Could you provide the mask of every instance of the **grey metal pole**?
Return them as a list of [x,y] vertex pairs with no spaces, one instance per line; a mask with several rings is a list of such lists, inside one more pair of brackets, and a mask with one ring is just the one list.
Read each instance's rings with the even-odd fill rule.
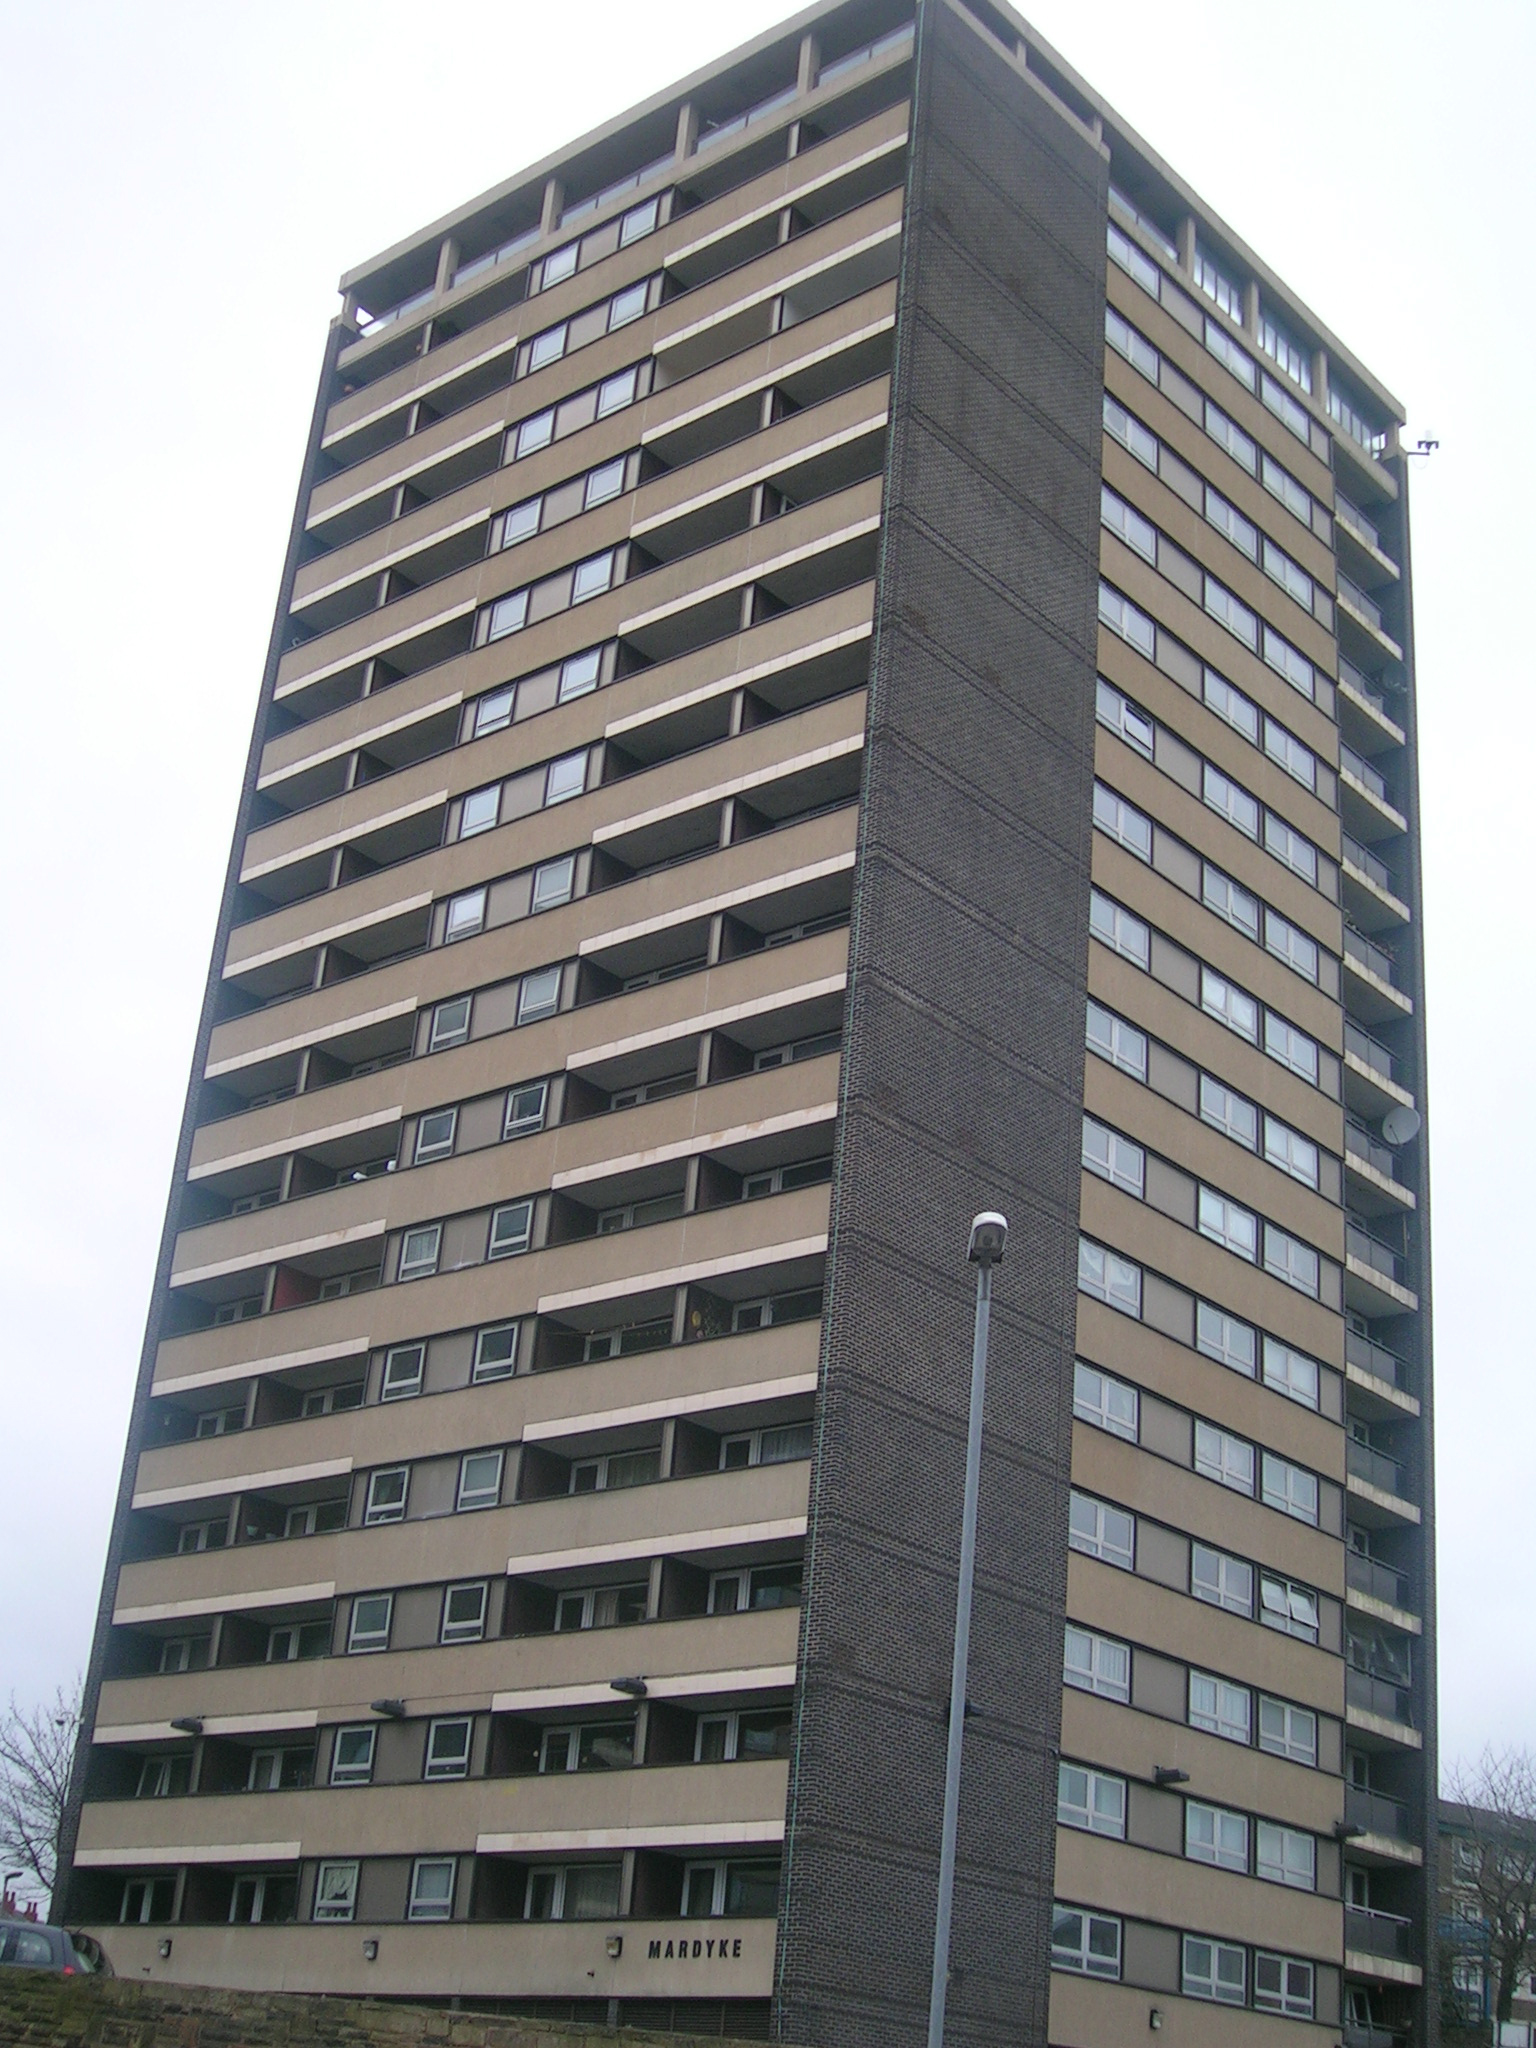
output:
[[992,1257],[983,1256],[978,1267],[965,1484],[949,1717],[939,1877],[928,2029],[928,2048],[942,2048],[948,1977],[959,1802],[979,1490],[979,1474],[990,1312]]

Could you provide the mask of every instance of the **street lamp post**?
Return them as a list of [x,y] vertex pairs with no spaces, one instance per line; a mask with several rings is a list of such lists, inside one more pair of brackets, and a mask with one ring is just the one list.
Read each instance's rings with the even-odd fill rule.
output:
[[961,1543],[948,1727],[940,1862],[928,2028],[928,2048],[942,2048],[948,1977],[959,1801],[978,1506],[980,1460],[993,1266],[1002,1259],[1007,1239],[1008,1221],[999,1212],[978,1213],[971,1228],[967,1258],[978,1267]]

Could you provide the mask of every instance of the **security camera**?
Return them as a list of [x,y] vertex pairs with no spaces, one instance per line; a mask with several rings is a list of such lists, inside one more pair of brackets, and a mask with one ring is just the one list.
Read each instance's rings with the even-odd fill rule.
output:
[[974,1219],[971,1228],[967,1258],[972,1262],[987,1265],[1000,1262],[1004,1254],[1008,1230],[1007,1220],[1000,1212],[989,1211],[978,1214]]

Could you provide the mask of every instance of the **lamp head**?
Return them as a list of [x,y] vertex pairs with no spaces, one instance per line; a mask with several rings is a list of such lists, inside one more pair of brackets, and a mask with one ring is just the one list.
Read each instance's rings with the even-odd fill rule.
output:
[[986,1211],[978,1214],[972,1222],[967,1257],[972,1262],[987,1266],[1000,1262],[1004,1254],[1008,1231],[1007,1219],[1000,1212]]

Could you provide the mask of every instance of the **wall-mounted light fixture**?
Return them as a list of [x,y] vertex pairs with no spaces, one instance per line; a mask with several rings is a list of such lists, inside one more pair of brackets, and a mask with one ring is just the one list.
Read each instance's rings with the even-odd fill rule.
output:
[[163,1937],[158,1944],[158,1954],[161,1959],[168,1959],[172,1952],[172,1937]]
[[607,1957],[611,1960],[616,1960],[621,1957],[623,1949],[623,1936],[615,1934],[607,1936],[605,1945]]
[[378,1939],[369,1937],[362,1941],[362,1951],[365,1961],[372,1963],[377,1960],[379,1949]]
[[1160,1787],[1189,1783],[1189,1772],[1177,1767],[1159,1765],[1154,1767],[1154,1782]]
[[370,1710],[386,1718],[399,1719],[406,1718],[406,1707],[402,1700],[394,1698],[387,1698],[370,1701]]
[[647,1696],[648,1689],[645,1678],[638,1676],[616,1678],[610,1682],[610,1689],[636,1698],[642,1698]]

